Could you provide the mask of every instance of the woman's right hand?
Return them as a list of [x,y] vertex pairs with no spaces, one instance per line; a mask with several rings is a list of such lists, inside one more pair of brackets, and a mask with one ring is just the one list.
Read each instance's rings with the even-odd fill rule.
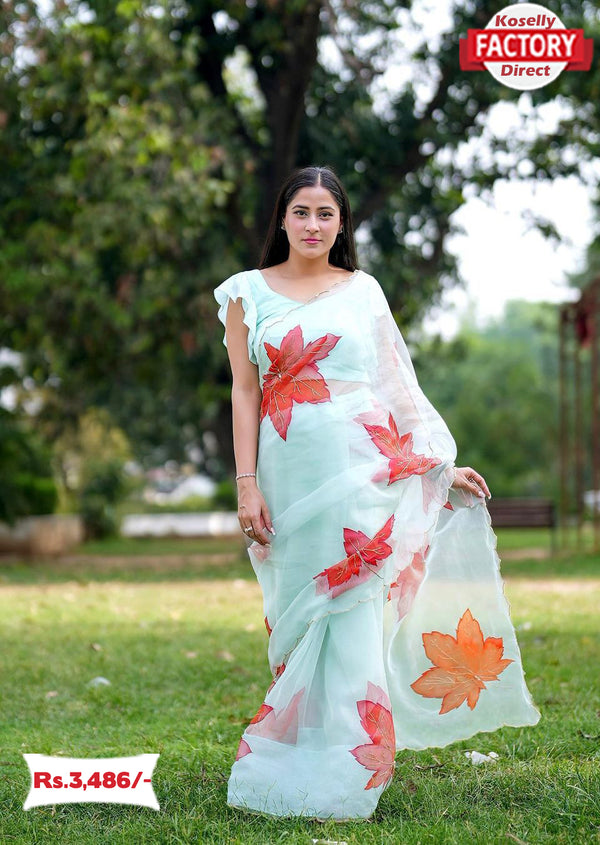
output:
[[[238,480],[238,518],[242,529],[247,536],[253,538],[262,545],[270,544],[270,538],[268,532],[275,533],[267,504],[253,477],[245,477]],[[253,527],[251,531],[244,531],[249,526]]]

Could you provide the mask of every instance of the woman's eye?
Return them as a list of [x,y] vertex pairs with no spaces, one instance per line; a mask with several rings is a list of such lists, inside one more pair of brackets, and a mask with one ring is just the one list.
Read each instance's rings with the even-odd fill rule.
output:
[[[322,212],[320,216],[327,219],[332,217],[333,216],[331,212]],[[304,216],[308,213],[307,212],[303,210],[297,210],[293,213],[300,216]]]

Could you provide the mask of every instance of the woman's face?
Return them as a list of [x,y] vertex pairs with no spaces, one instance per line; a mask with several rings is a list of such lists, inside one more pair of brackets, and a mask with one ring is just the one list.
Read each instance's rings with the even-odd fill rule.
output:
[[283,222],[290,246],[290,251],[294,250],[304,257],[310,258],[328,254],[335,241],[343,222],[340,215],[340,209],[330,191],[321,185],[301,188],[292,198],[287,207]]

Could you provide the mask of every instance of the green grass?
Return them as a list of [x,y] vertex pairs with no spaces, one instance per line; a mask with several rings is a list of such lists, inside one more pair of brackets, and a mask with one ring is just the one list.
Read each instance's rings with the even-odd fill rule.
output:
[[541,548],[549,550],[551,546],[551,529],[543,528],[519,529],[501,528],[496,530],[498,541],[498,548],[501,550],[509,550],[535,548]]
[[[440,749],[398,753],[396,773],[371,822],[338,824],[249,816],[226,806],[227,779],[242,730],[256,710],[270,681],[261,595],[241,543],[175,541],[182,559],[157,556],[142,542],[126,561],[124,547],[97,544],[92,558],[7,564],[0,567],[2,715],[0,723],[0,843],[134,844],[145,843],[200,843],[262,845],[279,842],[308,844],[314,839],[364,843],[563,843],[600,843],[600,634],[597,626],[600,601],[600,558],[588,555],[548,560],[507,560],[502,567],[529,687],[543,717],[535,728],[506,728]],[[23,752],[86,757],[160,753],[152,782],[162,809],[88,803],[21,809],[30,785]],[[469,750],[495,751],[501,756],[496,765],[475,767],[463,756]],[[112,686],[88,690],[86,682],[99,674],[108,678]],[[168,543],[162,555],[174,555]]]
[[[499,548],[508,551],[536,548],[549,552],[551,550],[552,530],[548,528],[515,529],[501,528],[496,530]],[[576,526],[567,526],[563,531],[557,528],[554,532],[554,538],[557,550],[564,548],[577,549],[580,543],[578,551],[589,552],[594,549],[594,530],[591,522],[587,522],[582,527],[579,539]]]
[[213,539],[180,538],[172,537],[150,539],[123,537],[113,537],[102,540],[90,540],[80,546],[76,551],[86,555],[150,555],[159,556],[171,554],[184,555],[208,554],[240,549],[244,544],[244,540],[240,533],[240,537],[227,540],[217,538]]

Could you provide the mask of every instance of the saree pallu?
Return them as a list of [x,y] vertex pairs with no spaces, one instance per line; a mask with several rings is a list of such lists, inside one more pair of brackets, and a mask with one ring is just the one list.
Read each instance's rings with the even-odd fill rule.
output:
[[248,358],[257,365],[262,394],[256,480],[269,508],[276,533],[267,547],[253,541],[248,556],[262,590],[272,682],[241,738],[228,781],[228,805],[274,815],[345,819],[369,818],[392,779],[396,751],[440,746],[503,726],[535,725],[540,717],[526,686],[520,653],[503,590],[494,535],[484,500],[452,489],[457,448],[447,426],[420,389],[408,351],[377,279],[360,270],[304,303],[273,292],[258,269],[233,275],[214,290],[224,325],[228,302],[241,297],[248,331]]

